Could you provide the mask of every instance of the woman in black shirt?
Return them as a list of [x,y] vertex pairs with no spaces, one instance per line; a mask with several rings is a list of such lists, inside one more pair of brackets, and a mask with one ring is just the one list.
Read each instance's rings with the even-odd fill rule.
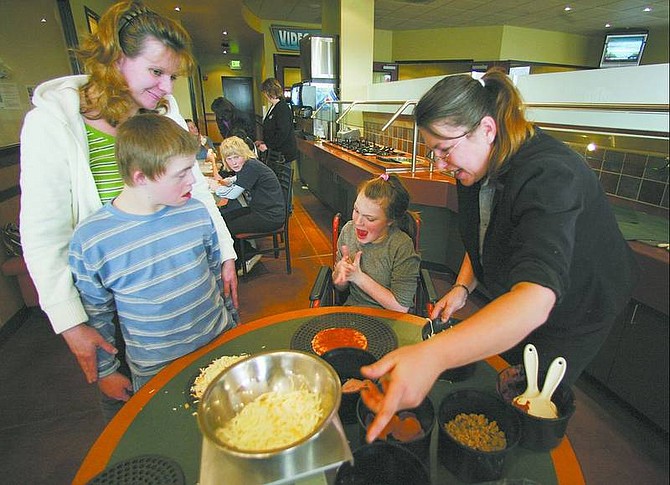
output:
[[481,283],[489,291],[492,301],[451,330],[421,343],[396,350],[362,372],[373,379],[388,373],[390,382],[381,412],[367,434],[372,441],[396,410],[418,406],[441,372],[501,353],[512,365],[522,362],[522,348],[529,342],[536,346],[544,370],[557,355],[567,359],[566,384],[572,384],[600,349],[614,321],[630,297],[635,277],[635,265],[630,249],[623,238],[598,178],[579,155],[526,120],[520,95],[505,73],[489,70],[480,81],[465,75],[444,77],[422,97],[415,109],[416,120],[426,145],[436,156],[436,167],[452,171],[457,181],[459,226],[466,253],[454,285],[437,304],[431,317],[445,320],[464,306],[469,295]]
[[278,80],[272,78],[268,78],[261,84],[261,91],[270,104],[268,111],[263,121],[263,140],[255,142],[257,147],[260,152],[264,152],[269,149],[281,153],[284,157],[286,163],[290,163],[297,159],[298,154],[293,125],[293,115],[292,110],[284,98],[282,87]]

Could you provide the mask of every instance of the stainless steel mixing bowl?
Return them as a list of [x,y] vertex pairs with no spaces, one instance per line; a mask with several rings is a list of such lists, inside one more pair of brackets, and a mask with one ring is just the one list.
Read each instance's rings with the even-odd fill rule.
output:
[[[236,363],[219,374],[207,388],[199,405],[198,412],[198,422],[204,437],[212,442],[223,451],[239,458],[267,458],[288,452],[317,437],[337,415],[341,397],[340,379],[334,369],[325,361],[314,355],[299,351],[272,351],[253,355]],[[284,447],[258,451],[243,450],[221,440],[217,436],[216,430],[236,415],[248,403],[265,393],[272,391],[289,391],[297,389],[303,386],[310,391],[320,394],[323,411],[323,416],[314,430],[300,440]]]

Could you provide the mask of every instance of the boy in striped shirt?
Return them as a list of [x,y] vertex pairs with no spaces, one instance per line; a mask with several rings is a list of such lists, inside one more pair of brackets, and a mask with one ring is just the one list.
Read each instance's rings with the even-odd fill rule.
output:
[[116,315],[126,346],[126,357],[131,371],[132,381],[118,371],[119,363],[115,356],[98,348],[98,384],[103,393],[114,399],[125,400],[170,362],[204,345],[236,324],[224,303],[219,242],[214,225],[204,205],[190,196],[194,180],[192,169],[199,145],[190,133],[165,116],[148,113],[134,116],[118,127],[116,145],[117,159],[124,186],[122,193],[76,227],[70,247],[69,261],[74,280],[89,318],[88,325],[94,327],[114,345]]

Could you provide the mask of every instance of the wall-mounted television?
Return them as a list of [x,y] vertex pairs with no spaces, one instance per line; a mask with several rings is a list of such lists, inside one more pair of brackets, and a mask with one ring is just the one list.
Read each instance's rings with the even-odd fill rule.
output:
[[638,32],[636,33],[611,33],[606,36],[602,53],[600,64],[601,68],[633,66],[639,66],[647,40],[648,32]]

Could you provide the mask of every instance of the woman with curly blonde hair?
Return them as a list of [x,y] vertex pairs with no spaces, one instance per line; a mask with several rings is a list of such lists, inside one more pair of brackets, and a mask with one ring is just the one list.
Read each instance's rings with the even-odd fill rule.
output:
[[[156,111],[174,120],[186,130],[186,124],[172,95],[174,82],[179,75],[190,72],[194,64],[188,33],[178,24],[145,7],[141,2],[125,1],[113,5],[100,19],[97,32],[86,39],[78,53],[86,75],[68,76],[48,81],[37,87],[32,101],[35,107],[26,116],[21,135],[21,204],[20,223],[25,260],[38,292],[41,307],[47,314],[56,333],[62,334],[90,383],[97,380],[96,352],[116,353],[116,349],[102,338],[98,332],[87,324],[87,316],[68,267],[68,248],[75,226],[121,192],[123,184],[116,165],[115,142],[118,125],[142,110]],[[232,239],[213,201],[205,181],[196,164],[193,169],[196,181],[192,195],[205,203],[215,223],[222,248],[222,272],[226,294],[231,294],[237,305],[237,286]],[[127,401],[128,393],[117,396],[119,401]]]

